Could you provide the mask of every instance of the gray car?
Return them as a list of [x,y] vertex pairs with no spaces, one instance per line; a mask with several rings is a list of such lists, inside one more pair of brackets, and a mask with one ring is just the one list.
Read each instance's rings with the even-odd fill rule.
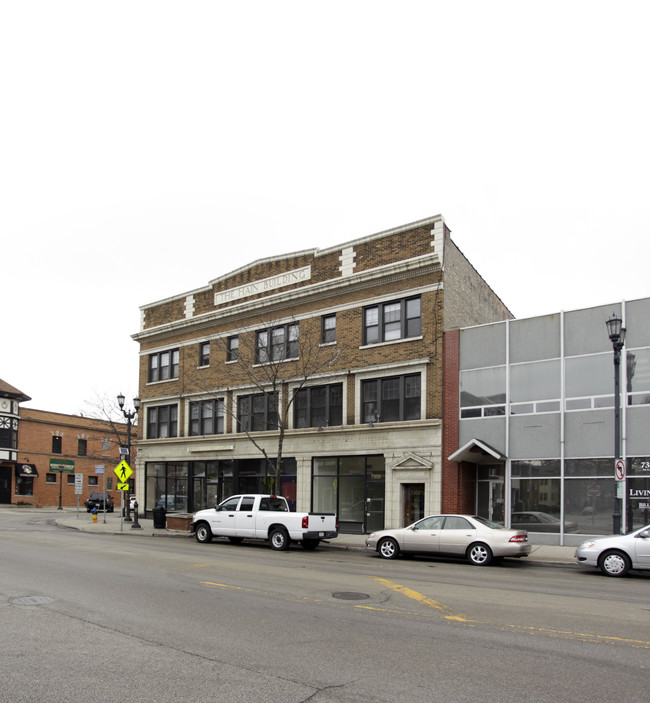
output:
[[591,538],[580,544],[575,551],[575,557],[578,564],[598,567],[607,576],[623,576],[631,569],[650,569],[650,524],[624,535],[615,535]]
[[525,557],[530,553],[531,547],[526,530],[506,529],[501,525],[478,516],[462,515],[437,515],[427,517],[403,528],[383,530],[371,533],[366,539],[366,549],[377,552],[382,558],[391,559],[395,558],[401,553],[419,553],[424,555],[467,558],[474,565],[488,565],[494,558],[509,557]]

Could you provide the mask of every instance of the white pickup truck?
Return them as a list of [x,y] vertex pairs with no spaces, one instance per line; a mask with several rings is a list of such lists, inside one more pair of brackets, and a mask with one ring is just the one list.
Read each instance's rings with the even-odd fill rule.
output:
[[228,498],[214,508],[201,510],[194,514],[190,529],[200,543],[210,542],[213,537],[226,537],[233,543],[239,544],[245,539],[257,539],[268,540],[274,550],[287,550],[292,541],[300,542],[306,550],[316,549],[322,539],[330,539],[338,536],[338,520],[334,513],[291,513],[285,497],[262,494],[242,494]]

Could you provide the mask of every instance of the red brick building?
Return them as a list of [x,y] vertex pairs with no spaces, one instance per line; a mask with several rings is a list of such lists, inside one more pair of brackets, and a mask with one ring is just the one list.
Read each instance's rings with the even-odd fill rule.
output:
[[[119,448],[125,442],[126,428],[124,424],[18,406],[20,402],[31,400],[28,396],[0,380],[0,424],[5,429],[0,435],[0,504],[75,507],[79,501],[81,507],[91,491],[108,491],[117,506],[121,505],[121,492],[116,490],[116,479],[113,469],[121,460]],[[78,473],[82,475],[81,494],[75,493],[75,477]]]

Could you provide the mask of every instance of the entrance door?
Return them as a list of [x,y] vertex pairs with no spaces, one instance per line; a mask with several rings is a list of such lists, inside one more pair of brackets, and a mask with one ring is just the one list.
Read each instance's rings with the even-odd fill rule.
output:
[[8,467],[0,467],[0,504],[6,504],[11,503],[12,468]]
[[424,517],[424,501],[425,491],[424,484],[402,484],[403,526],[407,526]]
[[480,516],[495,522],[504,523],[505,497],[505,466],[501,466],[479,467],[478,471],[477,494],[477,514]]

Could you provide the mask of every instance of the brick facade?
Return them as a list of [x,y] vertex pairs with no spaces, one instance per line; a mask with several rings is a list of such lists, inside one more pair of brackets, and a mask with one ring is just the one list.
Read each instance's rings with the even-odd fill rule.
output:
[[[121,459],[118,449],[125,440],[126,428],[123,423],[111,423],[75,415],[71,415],[21,407],[18,434],[17,462],[35,465],[39,476],[33,479],[32,495],[22,495],[14,472],[10,503],[40,506],[58,506],[60,495],[62,507],[74,507],[78,504],[73,479],[67,479],[77,473],[83,474],[83,491],[79,498],[81,509],[90,492],[103,490],[103,477],[96,474],[95,465],[104,465],[108,491],[118,508],[121,503],[121,492],[116,490],[116,478],[112,471]],[[50,470],[50,460],[73,462],[74,473],[55,473]],[[60,448],[60,452],[54,452],[55,444]],[[90,481],[97,481],[97,485],[91,485]]]
[[[236,335],[241,350],[253,350],[259,329],[294,324],[299,327],[300,355],[283,362],[279,377],[281,396],[285,404],[313,356],[331,354],[328,364],[309,375],[307,386],[342,383],[344,404],[342,425],[335,427],[294,428],[291,417],[286,430],[283,455],[295,460],[297,467],[297,509],[312,509],[312,461],[315,457],[380,456],[385,467],[384,522],[389,527],[405,521],[404,495],[422,485],[425,511],[437,511],[448,499],[442,486],[444,434],[441,430],[445,384],[443,360],[443,332],[450,327],[512,317],[507,309],[453,243],[442,217],[438,216],[323,250],[308,250],[258,261],[211,281],[207,286],[141,307],[142,329],[133,336],[140,345],[140,396],[142,400],[139,445],[138,496],[144,492],[147,472],[165,466],[192,473],[192,461],[245,461],[260,456],[260,447],[270,454],[277,451],[277,432],[260,432],[255,435],[256,447],[244,433],[234,431],[238,396],[255,386],[247,376],[252,368],[259,381],[265,365],[253,365],[243,352],[238,362],[227,362],[227,339]],[[362,415],[360,391],[364,380],[398,377],[419,373],[421,399],[418,419],[368,423]],[[413,299],[419,297],[421,332],[378,343],[364,344],[364,308]],[[232,414],[226,414],[225,433],[207,436],[188,436],[190,402],[207,398],[222,398]],[[148,437],[146,413],[161,406],[174,406],[177,417],[176,436]],[[178,377],[150,383],[148,373],[150,357],[178,349]],[[336,315],[336,342],[332,345],[320,345],[321,321],[324,315]],[[199,367],[199,344],[210,343],[210,363]],[[157,498],[149,493],[146,508],[152,509]]]

